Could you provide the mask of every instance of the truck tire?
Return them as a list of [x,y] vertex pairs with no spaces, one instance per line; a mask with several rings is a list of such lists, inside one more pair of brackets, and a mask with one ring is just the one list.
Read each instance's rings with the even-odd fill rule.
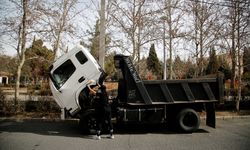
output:
[[82,114],[82,115],[79,122],[79,127],[82,133],[85,134],[95,134],[96,130],[96,124],[97,126],[96,119],[95,111],[93,110],[89,111],[88,111]]
[[185,132],[193,132],[197,130],[198,128],[199,130],[200,122],[200,118],[196,111],[192,109],[184,109],[182,110],[178,113],[176,118],[176,122],[179,128],[180,129]]

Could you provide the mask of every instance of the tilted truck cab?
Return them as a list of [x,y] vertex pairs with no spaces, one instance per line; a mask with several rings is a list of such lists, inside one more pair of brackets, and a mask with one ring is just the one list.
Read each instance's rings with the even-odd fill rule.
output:
[[[200,123],[200,118],[197,112],[206,111],[206,124],[212,127],[216,127],[215,111],[214,104],[223,98],[224,90],[223,81],[223,77],[217,75],[217,78],[199,79],[169,80],[155,80],[145,81],[141,80],[129,56],[119,55],[115,55],[114,60],[115,66],[120,75],[118,82],[117,97],[113,99],[111,104],[113,120],[117,123],[127,123],[131,122],[136,123],[166,123],[175,128],[179,128],[186,132],[192,132],[198,130]],[[90,132],[95,130],[96,123],[94,107],[88,93],[86,86],[89,80],[94,80],[99,83],[102,83],[106,76],[106,74],[93,57],[87,50],[80,46],[78,46],[60,58],[51,66],[50,75],[51,82],[50,83],[51,90],[56,101],[60,107],[67,110],[71,116],[80,118],[80,128],[85,132]]]
[[78,114],[81,109],[79,96],[86,87],[86,83],[90,80],[94,80],[98,82],[102,82],[105,74],[101,67],[89,52],[89,51],[81,46],[77,46],[67,53],[58,59],[53,64],[50,68],[50,86],[53,96],[57,103],[62,109],[64,108],[68,111],[71,116]]

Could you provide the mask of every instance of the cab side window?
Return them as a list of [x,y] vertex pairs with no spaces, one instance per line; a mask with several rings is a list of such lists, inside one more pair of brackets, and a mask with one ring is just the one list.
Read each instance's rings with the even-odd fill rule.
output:
[[87,58],[82,51],[79,51],[75,56],[80,63],[81,64],[83,64],[87,62],[89,60]]
[[72,60],[68,60],[66,61],[54,71],[52,75],[54,80],[53,80],[55,85],[57,88],[58,89],[63,86],[64,83],[69,79],[76,69],[76,68],[71,61]]

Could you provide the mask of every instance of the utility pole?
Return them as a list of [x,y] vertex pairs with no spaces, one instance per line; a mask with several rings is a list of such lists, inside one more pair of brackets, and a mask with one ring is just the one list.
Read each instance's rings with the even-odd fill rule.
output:
[[99,46],[99,63],[104,70],[105,68],[104,69],[105,53],[105,0],[101,0],[101,4],[100,19],[100,31]]
[[169,60],[170,58],[169,67],[170,67],[169,70],[169,79],[172,79],[173,77],[173,65],[172,52],[173,54],[172,45],[173,36],[172,27],[172,16],[171,16],[172,14],[171,1],[168,1],[168,4],[169,2],[167,9],[168,7],[168,16],[167,21],[169,29]]
[[237,45],[238,61],[238,92],[237,90],[238,98],[236,100],[236,109],[238,113],[240,111],[240,107],[241,93],[241,84],[242,82],[241,79],[242,81],[241,77],[242,79],[241,75],[241,71],[242,67],[241,62],[242,58],[241,60],[241,51],[239,50],[241,50],[240,46],[241,48],[240,41],[241,41],[240,36],[241,32],[240,34],[240,26],[241,28],[240,23],[241,23],[240,20],[241,11],[240,6],[240,1],[237,1],[236,7],[238,8],[236,9],[237,15],[237,32],[236,30],[237,34],[236,32],[237,36]]
[[163,24],[163,38],[162,36],[163,40],[162,38],[163,42],[163,66],[164,64],[163,71],[163,79],[166,80],[167,78],[167,74],[166,59],[166,46],[165,37],[166,27],[165,22],[167,19],[167,17],[166,16],[162,16],[160,19],[162,20]]

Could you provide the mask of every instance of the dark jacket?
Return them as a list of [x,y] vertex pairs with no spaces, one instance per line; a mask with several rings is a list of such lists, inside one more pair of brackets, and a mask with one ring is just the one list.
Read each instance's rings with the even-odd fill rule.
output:
[[96,94],[96,109],[102,111],[111,111],[108,100],[108,96],[106,91],[106,87],[105,85],[101,85],[101,88],[100,86]]

